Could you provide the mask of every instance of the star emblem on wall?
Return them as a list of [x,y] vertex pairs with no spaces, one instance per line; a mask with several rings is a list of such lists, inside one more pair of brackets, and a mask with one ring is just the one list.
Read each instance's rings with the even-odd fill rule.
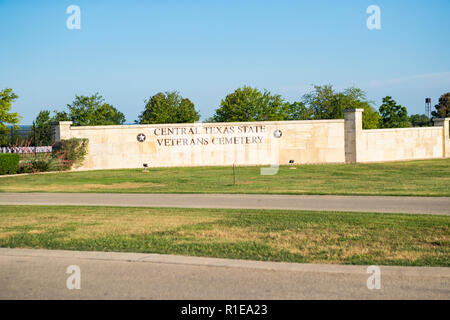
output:
[[275,130],[273,134],[275,138],[280,138],[282,135],[282,131],[280,130]]
[[146,138],[145,134],[141,133],[137,135],[137,139],[139,142],[143,142],[147,139]]

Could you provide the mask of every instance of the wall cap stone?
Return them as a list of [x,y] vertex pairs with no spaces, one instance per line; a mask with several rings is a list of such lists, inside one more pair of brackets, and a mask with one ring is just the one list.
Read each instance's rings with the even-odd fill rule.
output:
[[52,122],[49,124],[54,125],[70,125],[74,122],[70,121],[54,121],[56,122]]
[[363,129],[363,132],[372,133],[382,132],[393,131],[411,131],[430,130],[442,130],[442,127],[430,126],[428,127],[415,127],[397,128],[393,128],[373,129]]
[[450,117],[445,117],[447,118],[432,118],[432,121],[450,121]]
[[323,120],[297,120],[275,121],[261,121],[239,122],[196,123],[182,123],[160,124],[141,124],[119,125],[90,126],[72,126],[70,130],[90,130],[113,129],[124,129],[143,128],[166,127],[175,127],[173,126],[182,127],[191,126],[191,127],[214,126],[227,126],[250,125],[283,125],[306,124],[335,123],[344,123],[344,119],[325,119]]

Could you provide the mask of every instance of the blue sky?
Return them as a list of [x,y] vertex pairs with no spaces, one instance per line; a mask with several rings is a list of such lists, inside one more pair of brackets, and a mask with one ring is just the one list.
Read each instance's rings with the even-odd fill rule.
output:
[[[378,107],[383,96],[390,95],[398,102],[407,107],[410,114],[423,113],[425,97],[431,97],[434,104],[442,93],[450,91],[450,0],[410,1],[367,1],[296,1],[232,0],[184,1],[164,0],[142,1],[80,1],[44,1],[0,0],[0,89],[10,87],[20,96],[12,108],[23,116],[21,124],[30,124],[41,109],[61,110],[74,99],[75,94],[89,95],[98,92],[109,102],[125,114],[128,122],[133,122],[144,107],[144,100],[160,91],[176,90],[193,101],[204,119],[212,115],[224,97],[238,87],[249,85],[281,94],[289,101],[297,100],[310,89],[310,84],[332,84],[338,89],[354,86],[362,88]],[[368,30],[366,8],[373,3],[381,8],[381,30]],[[81,10],[81,30],[68,30],[66,7],[77,4]]]

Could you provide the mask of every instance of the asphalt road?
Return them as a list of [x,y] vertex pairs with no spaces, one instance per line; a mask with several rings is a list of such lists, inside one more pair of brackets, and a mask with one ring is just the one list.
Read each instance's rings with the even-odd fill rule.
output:
[[[249,299],[450,299],[450,268],[406,267],[395,267],[381,266],[380,289],[369,290],[367,286],[367,266],[322,265],[264,262],[164,255],[148,254],[37,250],[27,249],[10,249],[0,248],[0,299]],[[65,274],[69,265],[77,265],[80,269],[80,289],[67,289],[67,280],[72,274]]]
[[173,207],[196,208],[228,208],[306,210],[335,211],[376,212],[401,213],[416,213],[450,215],[450,197],[403,197],[381,196],[338,196],[316,195],[270,195],[248,194],[128,194],[88,193],[0,193],[0,205],[88,205],[147,207]]

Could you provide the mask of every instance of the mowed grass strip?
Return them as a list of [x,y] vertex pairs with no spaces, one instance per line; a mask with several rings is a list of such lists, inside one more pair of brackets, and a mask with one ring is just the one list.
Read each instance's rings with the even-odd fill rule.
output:
[[237,167],[236,185],[233,185],[233,171],[231,167],[152,168],[145,172],[141,169],[111,170],[54,173],[8,177],[0,177],[0,192],[85,192],[130,193],[251,193],[274,194],[328,194],[351,195],[393,195],[416,196],[450,196],[450,159],[439,159],[434,160],[365,164],[298,165],[294,171],[288,166],[281,166],[277,175],[260,175],[260,167]]
[[48,206],[0,206],[0,247],[15,247],[80,250],[136,252],[155,253],[288,262],[422,266],[450,266],[450,216],[369,213],[256,210],[159,208],[77,207]]

